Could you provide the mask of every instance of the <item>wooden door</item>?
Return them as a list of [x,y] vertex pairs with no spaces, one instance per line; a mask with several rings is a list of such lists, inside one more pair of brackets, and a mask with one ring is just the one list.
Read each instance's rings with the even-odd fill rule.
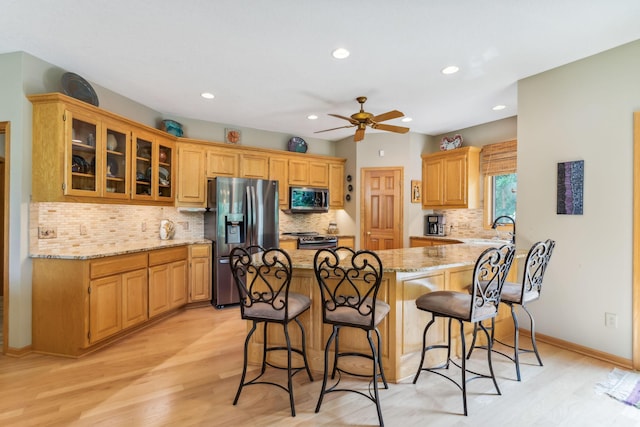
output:
[[122,329],[122,292],[121,275],[113,275],[90,281],[89,305],[90,303],[89,322],[90,342],[93,343],[105,338],[118,332]]
[[269,160],[267,156],[263,154],[242,154],[240,157],[240,176],[245,178],[260,179],[267,179],[269,174]]
[[467,192],[467,181],[466,172],[467,168],[466,159],[466,152],[465,154],[453,156],[449,158],[444,159],[443,165],[444,175],[444,181],[443,204],[446,206],[458,206],[467,204],[467,200],[466,196]]
[[402,248],[403,244],[402,240],[403,232],[403,168],[362,168],[361,192],[362,196],[361,247],[365,249],[376,250]]
[[122,325],[123,329],[143,322],[148,319],[148,292],[147,269],[139,269],[122,274]]
[[170,293],[170,307],[173,308],[181,306],[186,304],[188,299],[188,293],[187,289],[188,281],[188,273],[186,260],[173,262],[170,266],[170,274],[169,272],[171,292]]
[[288,159],[284,157],[270,157],[269,162],[269,180],[277,180],[279,184],[278,192],[279,196],[279,205],[284,209],[288,208],[289,189],[288,185],[289,183],[289,176],[288,172],[289,170]]
[[439,206],[443,204],[443,184],[442,159],[437,159],[435,160],[424,160],[422,170],[423,187],[422,192],[422,203],[423,207],[428,207]]
[[148,307],[148,311],[149,319],[170,309],[171,290],[170,285],[171,279],[169,265],[165,264],[149,267],[149,284]]
[[178,148],[178,179],[177,204],[187,204],[199,206],[206,206],[206,198],[205,159],[205,155],[204,151],[201,147],[193,145],[180,145]]

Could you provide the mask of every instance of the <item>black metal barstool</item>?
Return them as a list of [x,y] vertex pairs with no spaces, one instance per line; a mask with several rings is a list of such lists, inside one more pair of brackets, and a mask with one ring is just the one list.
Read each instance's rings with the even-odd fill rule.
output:
[[[543,280],[549,261],[556,243],[554,240],[549,239],[533,244],[528,253],[523,271],[523,283],[505,282],[500,302],[507,304],[510,308],[514,326],[514,344],[510,345],[495,339],[495,318],[492,318],[491,329],[491,340],[513,349],[513,355],[506,354],[493,348],[493,351],[506,357],[513,361],[516,367],[517,381],[521,381],[520,362],[519,357],[520,353],[535,353],[539,366],[543,366],[537,347],[535,336],[535,320],[527,308],[527,304],[540,298]],[[529,317],[530,325],[531,349],[520,348],[519,339],[519,325],[515,306],[520,306]],[[473,339],[467,359],[469,358],[475,347],[477,332],[477,325],[474,329]],[[479,346],[479,348],[486,348],[486,346]]]
[[[478,258],[474,267],[471,293],[451,291],[438,291],[425,294],[419,297],[416,301],[417,308],[431,313],[432,317],[426,326],[423,333],[423,345],[420,364],[413,380],[414,385],[423,370],[437,374],[454,383],[462,392],[463,399],[464,415],[467,415],[467,382],[479,378],[491,378],[498,394],[501,395],[493,370],[491,358],[491,350],[487,352],[489,375],[468,370],[466,366],[466,347],[464,329],[464,321],[477,325],[484,331],[490,344],[488,331],[482,324],[483,320],[493,318],[497,315],[502,289],[515,254],[515,249],[513,245],[505,245],[498,248],[489,248],[482,252]],[[427,332],[438,317],[448,319],[448,336],[446,344],[427,345]],[[426,352],[435,349],[447,349],[447,359],[444,364],[428,368],[423,368]],[[453,319],[458,321],[460,329],[461,355],[461,364],[452,359],[452,332],[451,327]],[[459,382],[453,377],[441,372],[442,369],[449,369],[450,363],[461,369],[461,381]],[[467,372],[474,374],[471,378],[467,379]]]
[[[274,385],[288,392],[291,406],[291,415],[295,417],[295,412],[292,377],[301,370],[306,370],[310,380],[313,381],[307,358],[305,330],[298,316],[310,308],[311,302],[309,297],[289,291],[292,273],[291,260],[287,252],[276,248],[266,249],[259,246],[250,246],[246,248],[234,248],[230,255],[230,263],[233,276],[241,298],[240,307],[242,319],[254,322],[245,340],[243,370],[239,386],[233,404],[236,405],[244,386],[259,384]],[[253,379],[246,382],[248,348],[250,340],[259,323],[263,323],[264,329],[263,359],[260,373]],[[269,323],[281,324],[284,330],[286,346],[268,345],[267,329]],[[279,369],[287,369],[287,386],[268,381],[260,380],[266,370],[267,365]],[[301,348],[292,348],[287,324],[293,320],[298,324],[301,332]],[[287,351],[287,367],[277,366],[267,361],[267,354],[273,351]],[[292,351],[302,356],[304,366],[292,367]]]
[[[380,426],[384,426],[378,390],[378,380],[382,380],[385,389],[388,388],[381,359],[381,337],[377,327],[391,309],[387,303],[377,300],[383,272],[382,262],[374,252],[363,250],[357,252],[349,248],[341,247],[336,249],[321,249],[314,255],[314,271],[322,296],[323,323],[332,326],[332,332],[325,346],[324,377],[321,391],[315,412],[319,412],[325,394],[338,391],[353,392],[368,398],[375,403]],[[351,351],[347,352],[339,352],[339,334],[342,327],[357,328],[365,331],[372,354]],[[371,376],[353,372],[339,366],[339,359],[345,356],[355,356],[367,358],[373,363]],[[368,394],[356,389],[338,388],[342,373],[353,376],[371,377]],[[329,357],[331,346],[335,340],[334,357],[331,379],[338,373],[338,382],[327,388],[329,368]],[[372,332],[375,332],[377,339],[377,349],[372,338]]]

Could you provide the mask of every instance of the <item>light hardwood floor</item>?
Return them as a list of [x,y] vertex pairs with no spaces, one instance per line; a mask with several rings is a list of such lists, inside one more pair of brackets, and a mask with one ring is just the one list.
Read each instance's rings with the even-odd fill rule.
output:
[[[245,388],[236,407],[231,404],[239,382],[245,326],[236,308],[217,310],[210,306],[186,311],[100,351],[80,359],[69,359],[39,355],[29,355],[22,358],[0,357],[0,425],[5,426],[219,426],[256,426],[377,425],[376,409],[371,402],[354,394],[334,393],[327,396],[319,414],[314,413],[321,382],[320,373],[311,384],[302,374],[295,377],[296,418],[291,418],[286,392],[269,386],[253,386]],[[516,382],[512,363],[498,356],[493,358],[503,396],[495,396],[490,380],[471,381],[469,388],[469,417],[463,416],[460,392],[455,386],[432,374],[423,373],[415,386],[410,379],[381,391],[383,416],[387,426],[609,426],[640,426],[640,411],[594,392],[594,384],[606,379],[612,365],[545,344],[539,344],[545,367],[523,364],[523,382]],[[482,351],[477,351],[472,359],[478,363],[486,361]],[[280,370],[269,374],[275,378],[285,378]],[[528,355],[524,362],[532,362]]]

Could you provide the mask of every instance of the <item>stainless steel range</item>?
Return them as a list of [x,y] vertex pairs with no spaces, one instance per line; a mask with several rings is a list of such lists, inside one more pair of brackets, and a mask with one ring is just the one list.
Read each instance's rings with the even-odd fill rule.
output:
[[314,250],[326,248],[337,248],[337,237],[329,235],[321,235],[316,232],[291,232],[289,233],[283,233],[283,234],[295,236],[298,238],[298,249],[305,249]]

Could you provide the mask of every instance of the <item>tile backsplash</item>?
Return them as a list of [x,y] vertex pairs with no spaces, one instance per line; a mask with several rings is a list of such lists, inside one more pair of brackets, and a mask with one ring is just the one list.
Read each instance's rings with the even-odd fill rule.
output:
[[483,208],[478,209],[452,209],[435,211],[435,213],[444,214],[446,223],[446,234],[454,237],[473,238],[486,238],[490,239],[495,237],[499,237],[505,239],[509,239],[511,235],[507,232],[501,232],[491,229],[485,229],[483,225]]
[[[204,233],[203,211],[193,212],[181,211],[173,207],[164,207],[116,204],[72,203],[64,202],[41,202],[30,204],[30,214],[29,229],[30,247],[38,251],[56,250],[62,247],[91,247],[116,244],[120,242],[135,240],[159,240],[160,220],[168,219],[174,222],[176,226],[175,239],[201,239]],[[336,222],[335,210],[327,213],[299,214],[288,214],[279,212],[280,232],[305,231],[314,231],[324,234],[330,222]]]
[[172,207],[108,204],[39,202],[41,203],[31,203],[29,229],[30,247],[40,250],[58,249],[63,246],[68,247],[96,246],[121,242],[129,240],[159,240],[159,228],[161,219],[169,219],[176,224],[175,239],[198,239],[203,237],[203,212],[184,212]]

